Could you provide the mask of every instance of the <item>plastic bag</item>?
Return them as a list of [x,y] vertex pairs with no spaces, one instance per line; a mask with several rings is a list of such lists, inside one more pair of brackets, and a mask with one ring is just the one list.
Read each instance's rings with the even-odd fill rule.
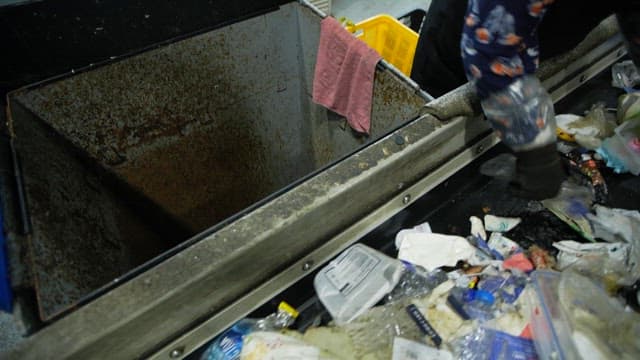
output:
[[552,245],[560,251],[557,256],[557,268],[562,271],[570,269],[586,274],[603,279],[607,279],[621,285],[630,285],[640,278],[640,273],[637,264],[637,260],[633,258],[631,245],[624,243],[599,243],[585,244],[572,241],[560,241]]
[[493,128],[498,134],[504,143],[514,150],[521,151],[532,149],[553,143],[556,138],[556,128],[553,105],[551,98],[539,81],[535,76],[524,76],[512,82],[509,86],[498,92],[492,94],[481,102],[482,107]]
[[603,141],[602,146],[597,149],[598,154],[600,154],[607,163],[607,166],[611,168],[617,173],[622,173],[629,172],[635,175],[640,175],[640,117],[635,119],[626,121],[615,129],[615,134]]
[[322,353],[317,347],[308,344],[296,338],[278,333],[257,331],[250,334],[246,337],[240,358],[242,360],[282,360],[291,359],[320,360],[327,360],[332,358]]
[[586,216],[589,213],[591,205],[593,202],[593,195],[589,188],[581,186],[569,181],[565,181],[562,185],[558,195],[554,198],[541,201],[545,207],[559,218],[570,226],[586,239],[590,241],[594,241],[594,236],[589,221]]

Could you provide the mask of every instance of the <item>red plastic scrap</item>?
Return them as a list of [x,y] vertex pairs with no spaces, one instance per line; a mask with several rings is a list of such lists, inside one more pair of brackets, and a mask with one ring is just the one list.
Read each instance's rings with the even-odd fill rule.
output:
[[518,269],[526,273],[530,272],[534,269],[534,265],[531,262],[525,255],[525,254],[520,252],[520,253],[515,254],[507,259],[503,263],[503,269]]

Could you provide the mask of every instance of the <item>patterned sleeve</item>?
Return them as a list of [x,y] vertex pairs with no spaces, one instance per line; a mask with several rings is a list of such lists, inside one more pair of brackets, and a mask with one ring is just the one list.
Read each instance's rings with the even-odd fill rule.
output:
[[467,79],[475,83],[478,94],[482,99],[509,86],[512,82],[526,74],[533,74],[538,67],[538,49],[537,28],[544,15],[546,8],[554,0],[469,0],[461,42],[461,51]]

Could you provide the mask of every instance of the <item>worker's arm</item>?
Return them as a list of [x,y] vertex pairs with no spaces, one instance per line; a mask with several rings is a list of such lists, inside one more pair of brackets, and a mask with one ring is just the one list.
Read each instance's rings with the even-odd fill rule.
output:
[[485,114],[504,143],[511,147],[518,156],[516,185],[522,188],[525,196],[536,199],[551,197],[556,194],[564,177],[560,160],[555,148],[555,125],[553,105],[549,95],[534,75],[538,62],[537,28],[544,15],[546,6],[553,0],[470,0],[466,15],[461,44],[461,50],[467,78],[474,83]]

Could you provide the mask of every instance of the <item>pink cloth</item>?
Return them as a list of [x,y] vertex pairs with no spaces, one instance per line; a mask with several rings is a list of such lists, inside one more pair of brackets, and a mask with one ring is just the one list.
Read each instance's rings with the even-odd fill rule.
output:
[[378,53],[345,29],[335,18],[329,17],[322,20],[319,46],[316,63],[313,87],[313,101],[345,117],[352,128],[360,132],[369,133],[373,91],[373,83],[376,65],[381,58]]

